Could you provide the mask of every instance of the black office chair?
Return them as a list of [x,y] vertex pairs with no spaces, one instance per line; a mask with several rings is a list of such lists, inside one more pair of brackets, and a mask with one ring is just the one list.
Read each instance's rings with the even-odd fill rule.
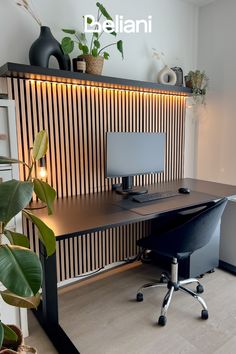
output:
[[[205,302],[198,294],[204,291],[203,287],[197,279],[191,278],[184,280],[178,280],[178,260],[188,257],[196,250],[206,245],[210,240],[217,226],[227,203],[227,199],[223,198],[217,202],[212,202],[205,205],[200,210],[195,207],[182,214],[184,215],[179,214],[178,218],[174,217],[174,226],[169,225],[162,228],[161,232],[147,237],[138,241],[137,244],[145,250],[150,250],[172,258],[171,267],[171,277],[169,277],[167,273],[162,273],[161,277],[159,282],[145,284],[138,290],[136,299],[139,302],[143,301],[143,291],[149,288],[160,287],[166,287],[167,285],[168,290],[165,296],[162,304],[161,313],[158,322],[159,325],[164,326],[167,320],[166,315],[174,291],[180,290],[189,294],[199,301],[202,306],[201,319],[208,319],[208,310]],[[184,287],[183,285],[194,283],[197,283],[196,292]],[[179,220],[179,226],[177,220]]]

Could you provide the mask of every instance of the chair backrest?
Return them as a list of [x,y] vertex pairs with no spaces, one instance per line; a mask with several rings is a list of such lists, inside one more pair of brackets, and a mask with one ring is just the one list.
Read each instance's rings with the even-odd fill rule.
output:
[[227,198],[223,198],[212,205],[212,203],[206,204],[204,209],[191,214],[191,217],[187,221],[180,225],[168,231],[161,235],[161,240],[162,238],[164,248],[169,252],[177,256],[186,253],[191,253],[200,248],[206,245],[210,240],[214,233],[222,215],[224,210],[227,203]]

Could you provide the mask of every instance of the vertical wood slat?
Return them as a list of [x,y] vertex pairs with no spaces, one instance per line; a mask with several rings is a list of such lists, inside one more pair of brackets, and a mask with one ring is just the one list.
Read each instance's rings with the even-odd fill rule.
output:
[[[16,109],[19,155],[20,159],[28,159],[29,149],[38,130],[45,128],[49,135],[49,149],[47,158],[48,180],[57,191],[58,197],[86,194],[111,189],[112,181],[105,179],[105,173],[106,131],[166,132],[167,137],[166,150],[166,167],[164,173],[152,175],[138,176],[135,180],[136,185],[171,180],[183,177],[185,106],[185,98],[180,96],[170,96],[152,93],[133,92],[75,85],[58,84],[47,82],[45,83],[15,78],[7,79],[9,96],[16,100]],[[149,231],[149,223],[130,225],[87,235],[78,236],[71,240],[57,241],[57,257],[58,281],[64,280],[134,255],[136,251],[136,240],[142,237]],[[31,227],[28,222],[23,226],[29,232],[34,249],[38,251],[38,244],[32,235]],[[25,178],[23,167],[19,166],[21,178]],[[120,179],[114,181],[119,184]]]

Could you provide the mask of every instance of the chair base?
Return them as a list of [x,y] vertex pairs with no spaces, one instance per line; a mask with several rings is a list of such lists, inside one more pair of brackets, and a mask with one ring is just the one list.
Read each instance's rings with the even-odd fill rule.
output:
[[[163,300],[161,310],[161,314],[158,321],[158,325],[164,326],[167,321],[166,315],[171,302],[172,297],[174,292],[180,290],[185,293],[190,295],[198,301],[202,307],[201,318],[206,320],[208,317],[208,311],[207,306],[204,300],[198,294],[204,292],[204,288],[196,278],[191,278],[183,280],[178,281],[178,263],[176,258],[173,257],[171,267],[171,277],[166,273],[162,273],[161,277],[159,282],[151,283],[144,284],[141,288],[139,288],[137,293],[136,300],[139,302],[143,301],[143,291],[150,288],[163,287],[167,287],[168,290]],[[183,286],[192,283],[197,283],[196,292],[195,292]]]

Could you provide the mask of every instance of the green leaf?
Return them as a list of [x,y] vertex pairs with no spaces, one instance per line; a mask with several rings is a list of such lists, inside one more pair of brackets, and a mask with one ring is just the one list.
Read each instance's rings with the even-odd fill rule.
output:
[[5,245],[0,245],[0,280],[6,288],[17,295],[24,297],[29,297],[37,294],[41,286],[42,280],[42,271],[41,264],[37,255],[30,250],[24,248],[19,246]]
[[70,34],[72,34],[72,35],[76,33],[76,31],[72,29],[62,29],[63,32]]
[[12,159],[7,157],[1,156],[0,157],[0,164],[9,164],[20,163],[25,164],[24,162],[16,159]]
[[78,46],[81,51],[83,51],[83,44],[81,43],[79,43]]
[[103,55],[104,59],[108,60],[110,55],[108,52],[104,52]]
[[[86,19],[87,23],[90,24],[93,22],[92,18],[91,18],[87,16]],[[83,17],[84,17],[84,16],[83,15]]]
[[[117,36],[117,33],[114,31],[108,33],[112,34],[110,35]],[[105,27],[108,28],[106,29],[110,31],[112,28],[113,27]]]
[[7,340],[5,341],[17,342],[18,338],[18,335],[8,326],[4,324],[2,324],[4,329],[4,341]]
[[83,45],[82,48],[83,54],[85,55],[89,53],[89,48],[85,45]]
[[100,37],[99,36],[98,32],[93,32],[93,36],[96,38]]
[[91,53],[92,53],[93,56],[96,57],[98,56],[98,52],[97,48],[93,48]]
[[112,18],[107,11],[101,3],[97,2],[96,5],[99,9],[104,17],[108,20],[114,21],[113,20]]
[[74,47],[74,41],[69,37],[64,37],[61,42],[61,46],[64,53],[65,54],[69,54],[73,51]]
[[7,290],[3,291],[1,291],[1,295],[4,301],[8,304],[16,307],[27,308],[37,308],[40,302],[41,298],[40,294],[38,292],[35,296],[27,297],[22,297],[12,293]]
[[6,230],[5,228],[4,233],[4,235],[7,237],[11,244],[28,248],[30,247],[30,244],[27,236],[23,234],[11,231],[12,230]]
[[0,349],[2,346],[4,335],[4,330],[2,322],[0,320]]
[[56,247],[56,241],[54,233],[45,223],[33,214],[28,211],[24,210],[24,215],[34,223],[37,228],[39,232],[39,237],[46,249],[47,254],[48,256],[52,255],[55,251]]
[[124,59],[123,50],[123,41],[121,40],[120,39],[117,43],[117,48],[120,52],[122,56],[122,59]]
[[94,40],[94,45],[96,48],[100,48],[100,42],[98,40]]
[[11,180],[6,182],[0,183],[0,221],[6,224],[16,215],[24,208],[25,208],[30,201],[32,197],[33,189],[33,183],[24,181]]
[[56,192],[48,183],[38,179],[34,179],[33,183],[34,185],[34,191],[37,196],[41,201],[46,203],[47,205],[48,211],[48,215],[51,215],[52,213],[52,204],[56,197]]
[[46,154],[48,146],[48,136],[46,131],[45,130],[41,130],[36,136],[34,141],[33,148],[33,156],[35,160],[39,160],[41,158]]

